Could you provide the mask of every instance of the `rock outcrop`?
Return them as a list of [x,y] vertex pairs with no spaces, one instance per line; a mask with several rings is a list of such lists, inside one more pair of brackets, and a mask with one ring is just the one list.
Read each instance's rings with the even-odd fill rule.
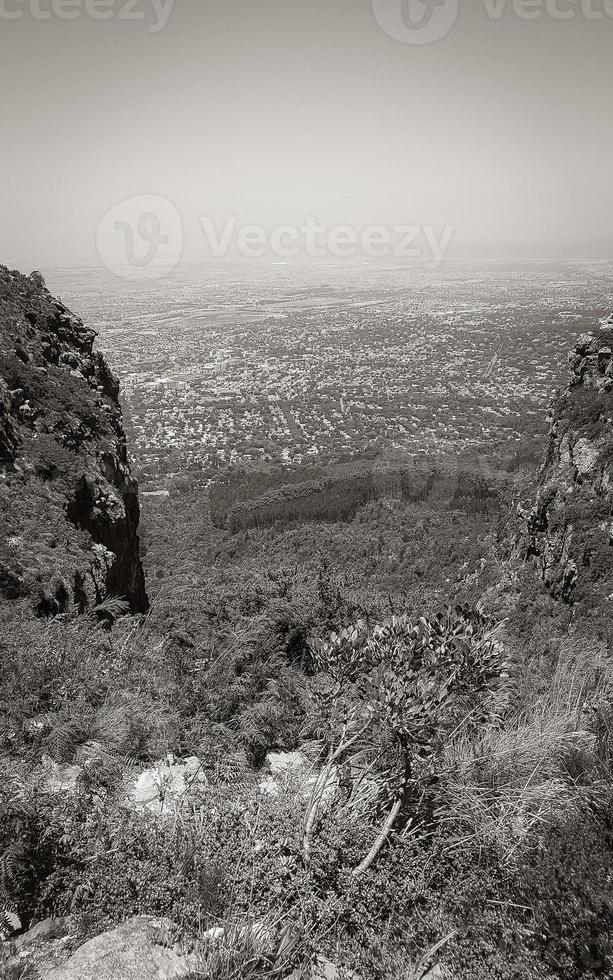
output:
[[197,972],[200,961],[198,954],[188,948],[182,940],[180,930],[169,919],[140,916],[129,920],[121,925],[88,941],[73,954],[64,965],[43,975],[43,980],[146,980],[175,980]]
[[29,278],[0,266],[0,511],[3,534],[0,540],[0,598],[29,601],[39,615],[51,616],[77,609],[84,612],[112,597],[126,598],[133,613],[147,610],[147,600],[138,540],[139,508],[137,485],[130,472],[118,396],[119,386],[102,355],[94,350],[95,332],[50,295],[37,273]]
[[569,356],[571,374],[570,385],[553,403],[548,455],[539,476],[536,498],[531,504],[517,508],[520,526],[517,551],[523,556],[534,560],[541,576],[554,596],[570,603],[580,601],[595,604],[613,597],[613,326],[607,325],[597,333],[583,335]]
[[136,778],[129,795],[131,804],[139,811],[146,811],[159,816],[176,817],[177,812],[189,802],[190,790],[195,791],[208,785],[202,762],[198,757],[192,756],[183,761],[177,760],[171,755],[143,772]]
[[26,932],[11,941],[3,943],[0,947],[0,976],[12,979],[16,977],[41,977],[66,961],[75,938],[72,917],[60,917],[41,920]]
[[259,785],[260,794],[275,797],[288,793],[296,793],[304,800],[310,800],[314,792],[323,803],[330,804],[338,790],[339,782],[338,768],[334,766],[328,771],[317,770],[311,761],[300,750],[291,752],[273,752],[266,755],[264,772],[267,773]]
[[[192,937],[168,918],[140,914],[74,948],[78,940],[71,918],[45,920],[10,945],[9,959],[0,960],[0,975],[14,977],[34,975],[42,980],[174,980],[221,975],[233,955],[243,951],[245,962],[268,962],[269,975],[282,976],[281,964],[290,961],[295,945],[296,932],[290,923],[280,928],[263,920],[239,922],[225,927],[213,927]],[[312,978],[336,977],[340,980],[352,980],[356,976],[347,972],[322,973],[319,966],[330,962],[319,956],[312,973]]]

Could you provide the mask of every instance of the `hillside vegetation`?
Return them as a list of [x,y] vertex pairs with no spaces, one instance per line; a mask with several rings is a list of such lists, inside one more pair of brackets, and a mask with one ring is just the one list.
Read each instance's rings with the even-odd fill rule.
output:
[[[129,611],[120,583],[108,577],[99,602],[84,604],[70,587],[60,608],[31,601],[32,591],[1,591],[0,923],[7,941],[46,917],[71,917],[69,952],[91,937],[140,913],[168,917],[201,953],[191,975],[212,978],[310,977],[318,955],[366,980],[421,979],[437,964],[447,980],[591,980],[612,975],[613,846],[613,672],[610,656],[610,550],[608,359],[597,348],[555,407],[551,442],[535,496],[536,473],[502,474],[486,486],[469,466],[454,483],[440,466],[412,480],[398,473],[352,475],[349,487],[314,472],[312,487],[244,476],[242,489],[223,479],[208,500],[178,485],[169,499],[146,502],[141,547],[151,608]],[[16,330],[37,344],[43,327],[26,316],[44,286],[9,273],[1,308],[6,342],[0,420],[1,494],[19,481],[21,506],[42,529],[41,493],[53,504],[60,486],[66,503],[55,512],[57,542],[39,550],[64,579],[74,526],[71,509],[83,457],[56,438],[46,394],[56,367],[19,369]],[[106,419],[118,410],[116,398],[68,372],[62,396],[88,431],[89,480],[105,480]],[[134,790],[152,768],[168,776],[179,762],[184,782],[178,799],[162,779],[160,797],[143,806]],[[3,951],[7,977],[47,976],[48,963],[17,962],[9,941]],[[26,577],[8,537],[20,536],[8,525],[3,582]],[[88,562],[100,523],[81,524],[80,551]],[[14,414],[19,398],[37,407],[38,429]],[[36,453],[48,452],[52,436],[54,475],[35,470]],[[212,928],[224,931],[221,939],[198,946]],[[15,522],[16,497],[9,497],[8,517]],[[35,553],[33,531],[19,532]],[[130,560],[139,561],[135,529]],[[123,456],[125,486],[134,487]]]

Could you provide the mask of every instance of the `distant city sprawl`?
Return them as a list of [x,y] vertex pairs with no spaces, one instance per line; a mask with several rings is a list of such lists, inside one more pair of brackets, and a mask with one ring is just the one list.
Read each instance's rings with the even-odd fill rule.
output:
[[[598,308],[597,268],[578,266],[545,267],[497,267],[471,274],[465,269],[426,274],[394,268],[378,270],[305,270],[293,286],[281,265],[247,274],[186,266],[174,277],[147,288],[123,286],[121,292],[80,292],[77,278],[65,285],[69,300],[100,330],[100,343],[121,378],[123,399],[131,435],[131,451],[145,490],[163,487],[167,478],[188,471],[207,482],[221,469],[260,463],[286,466],[323,465],[364,456],[474,451],[498,441],[513,445],[544,431],[544,414],[552,388],[564,382],[564,356],[573,337],[607,307]],[[606,294],[607,278],[602,272],[602,291]]]

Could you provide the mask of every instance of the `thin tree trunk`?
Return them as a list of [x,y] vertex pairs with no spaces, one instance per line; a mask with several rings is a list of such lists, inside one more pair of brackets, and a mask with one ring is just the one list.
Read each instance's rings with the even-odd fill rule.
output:
[[405,757],[403,781],[398,796],[373,846],[359,866],[353,870],[352,875],[356,878],[367,872],[378,856],[407,800],[412,773],[410,757],[407,749],[405,749]]
[[354,869],[352,873],[353,877],[359,877],[369,869],[376,859],[383,845],[387,839],[402,807],[402,800],[400,797],[394,804],[384,824],[378,837],[370,851],[358,867]]

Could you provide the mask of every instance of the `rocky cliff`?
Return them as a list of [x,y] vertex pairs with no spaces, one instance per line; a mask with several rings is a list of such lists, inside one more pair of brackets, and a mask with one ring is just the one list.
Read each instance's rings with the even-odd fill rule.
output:
[[553,403],[548,454],[540,475],[535,499],[528,505],[519,507],[518,551],[534,560],[543,579],[554,596],[570,603],[586,602],[592,605],[613,599],[613,325],[607,324],[597,332],[583,335],[569,356],[570,385]]
[[49,616],[72,611],[87,611],[113,596],[125,598],[134,612],[146,611],[147,601],[138,540],[139,506],[137,486],[130,472],[118,396],[118,383],[101,354],[94,350],[95,332],[50,295],[38,273],[29,278],[0,267],[0,597],[30,603],[38,615]]

